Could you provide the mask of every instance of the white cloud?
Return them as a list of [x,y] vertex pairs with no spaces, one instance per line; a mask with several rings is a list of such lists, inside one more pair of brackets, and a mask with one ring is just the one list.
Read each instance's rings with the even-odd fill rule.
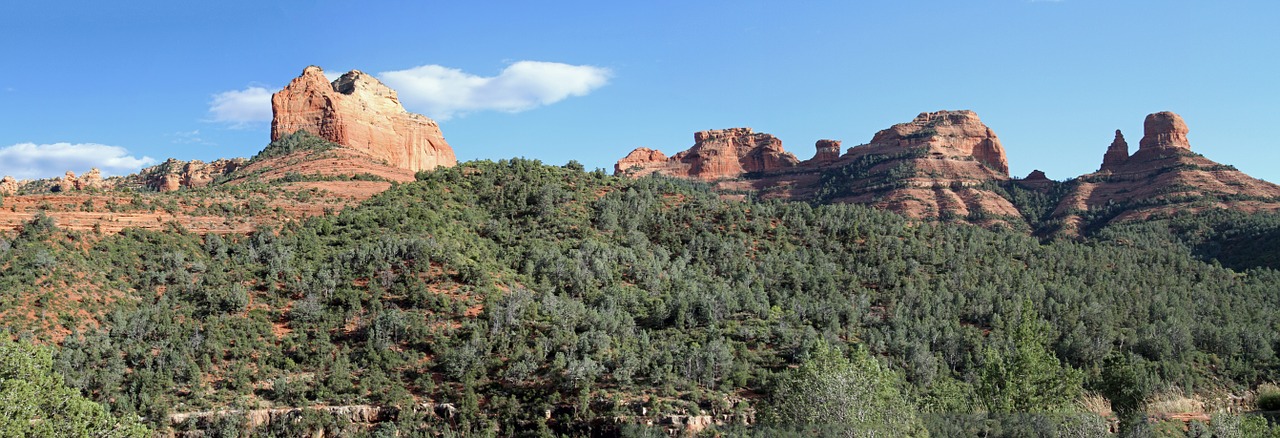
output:
[[[455,116],[476,111],[492,110],[515,113],[558,102],[569,97],[585,95],[607,83],[611,75],[610,70],[600,67],[536,61],[519,61],[510,65],[496,76],[486,77],[470,74],[457,69],[436,65],[425,65],[402,70],[389,71],[378,74],[379,79],[396,91],[407,110],[424,114],[439,120],[446,120]],[[250,86],[244,89],[227,91],[215,94],[209,108],[210,121],[227,123],[233,128],[244,128],[259,123],[269,122],[272,118],[270,99],[273,91],[263,86]],[[342,74],[335,71],[324,73],[329,80],[335,80]]]
[[81,174],[92,168],[98,168],[104,176],[121,175],[132,173],[147,165],[155,164],[155,160],[145,156],[140,158],[129,155],[127,150],[122,147],[90,143],[60,143],[46,144],[20,143],[0,149],[0,175],[8,175],[20,179],[48,178],[62,175],[69,170]]
[[402,102],[410,111],[423,113],[433,118],[444,120],[460,114],[477,111],[492,110],[515,113],[554,103],[573,96],[583,96],[607,83],[611,75],[610,69],[593,66],[534,61],[520,61],[510,65],[495,77],[484,77],[437,65],[425,65],[404,70],[383,72],[377,76],[399,94]]
[[255,123],[268,122],[272,120],[271,99],[272,91],[267,88],[258,86],[251,86],[241,90],[233,90],[215,94],[210,104],[209,112],[211,116],[210,121],[228,123],[234,128],[243,128]]
[[185,131],[181,131],[166,135],[168,137],[172,138],[171,142],[175,144],[187,144],[210,145],[216,145],[214,143],[207,141],[202,137],[199,130]]

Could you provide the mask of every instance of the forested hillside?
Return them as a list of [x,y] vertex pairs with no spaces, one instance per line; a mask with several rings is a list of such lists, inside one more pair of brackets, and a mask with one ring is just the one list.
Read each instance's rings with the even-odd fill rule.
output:
[[[152,430],[203,431],[205,436],[273,435],[290,436],[319,427],[343,435],[455,436],[649,435],[668,427],[765,436],[875,430],[883,435],[1008,436],[1105,432],[1109,423],[1089,406],[1108,401],[1124,432],[1165,430],[1146,420],[1150,396],[1177,390],[1205,401],[1224,400],[1280,378],[1280,272],[1276,272],[1280,224],[1274,216],[1220,213],[1111,226],[1083,239],[1042,241],[1021,231],[922,221],[858,205],[722,199],[704,184],[659,177],[622,179],[576,165],[553,166],[519,159],[475,162],[419,173],[416,182],[397,184],[358,207],[240,236],[135,230],[112,235],[63,230],[43,216],[0,243],[6,325],[13,335],[57,345],[53,364],[70,385],[122,418],[140,417]],[[378,418],[357,425],[319,409],[298,411],[293,421],[250,422],[247,409],[356,405],[378,406]],[[1270,433],[1262,416],[1217,416],[1204,430]],[[54,296],[58,288],[77,291],[77,297]],[[237,410],[194,417],[174,414]]]

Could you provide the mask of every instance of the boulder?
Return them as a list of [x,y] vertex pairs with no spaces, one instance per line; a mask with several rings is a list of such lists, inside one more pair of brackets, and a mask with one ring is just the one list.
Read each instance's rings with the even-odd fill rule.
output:
[[272,96],[273,117],[271,139],[275,141],[299,130],[304,130],[338,144],[364,152],[393,166],[416,171],[433,169],[438,166],[452,167],[456,165],[455,153],[445,140],[436,122],[424,116],[405,111],[394,91],[373,77],[355,69],[330,82],[319,67],[309,66],[286,87]]

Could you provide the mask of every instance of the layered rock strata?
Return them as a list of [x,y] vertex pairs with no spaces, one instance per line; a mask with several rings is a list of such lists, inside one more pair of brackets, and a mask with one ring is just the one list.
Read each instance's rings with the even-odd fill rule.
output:
[[1109,171],[1124,165],[1127,161],[1129,156],[1129,149],[1121,130],[1116,130],[1115,134],[1115,138],[1105,153],[1100,170]]
[[841,150],[841,141],[837,140],[824,139],[818,140],[815,144],[816,151],[815,156],[809,161],[817,163],[824,163],[834,161],[840,158]]
[[1280,186],[1248,176],[1231,166],[1218,163],[1192,151],[1188,136],[1189,130],[1184,120],[1177,114],[1165,111],[1148,115],[1144,122],[1144,134],[1137,152],[1127,156],[1127,148],[1120,133],[1107,150],[1101,171],[1078,177],[1055,211],[1056,216],[1066,218],[1068,233],[1082,225],[1098,226],[1102,224],[1081,224],[1082,212],[1110,208],[1121,208],[1110,221],[1146,218],[1152,214],[1202,210],[1208,208],[1224,208],[1245,211],[1280,210]]
[[165,192],[177,191],[183,188],[196,188],[208,186],[218,178],[230,174],[244,166],[248,161],[242,158],[226,159],[220,159],[207,163],[199,160],[183,161],[171,158],[160,164],[143,169],[137,174],[125,178],[129,185],[146,187],[156,191]]
[[776,198],[869,204],[917,217],[971,218],[975,221],[988,222],[1020,217],[1017,211],[1005,198],[983,187],[986,182],[1008,181],[1008,162],[999,139],[972,111],[941,111],[919,114],[910,122],[895,125],[876,134],[869,143],[851,148],[842,156],[840,152],[841,144],[838,140],[821,140],[815,143],[815,157],[802,163],[783,150],[781,141],[768,134],[754,133],[748,127],[695,133],[695,146],[668,158],[656,150],[644,148],[634,150],[614,166],[618,175],[641,176],[655,173],[675,177],[714,181],[719,188],[732,192],[755,191],[765,198]]
[[357,70],[353,70],[330,82],[319,67],[309,66],[286,87],[272,96],[273,117],[271,139],[275,141],[298,130],[304,130],[338,144],[364,152],[391,165],[412,171],[429,170],[439,166],[452,167],[458,163],[453,150],[445,140],[436,122],[424,116],[407,112],[400,103],[396,92],[373,77]]
[[615,164],[615,174],[640,176],[656,173],[672,176],[709,181],[736,178],[748,173],[767,172],[794,167],[800,162],[794,155],[784,150],[780,139],[768,134],[753,132],[751,128],[732,128],[728,129],[701,131],[694,134],[695,144],[689,149],[667,158],[661,152],[646,148],[637,148]]

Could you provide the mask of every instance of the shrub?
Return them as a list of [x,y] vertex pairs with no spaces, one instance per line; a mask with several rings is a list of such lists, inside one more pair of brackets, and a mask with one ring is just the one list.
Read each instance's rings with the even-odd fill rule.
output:
[[1257,402],[1256,402],[1258,410],[1271,411],[1280,410],[1280,386],[1273,384],[1263,384],[1258,389]]

